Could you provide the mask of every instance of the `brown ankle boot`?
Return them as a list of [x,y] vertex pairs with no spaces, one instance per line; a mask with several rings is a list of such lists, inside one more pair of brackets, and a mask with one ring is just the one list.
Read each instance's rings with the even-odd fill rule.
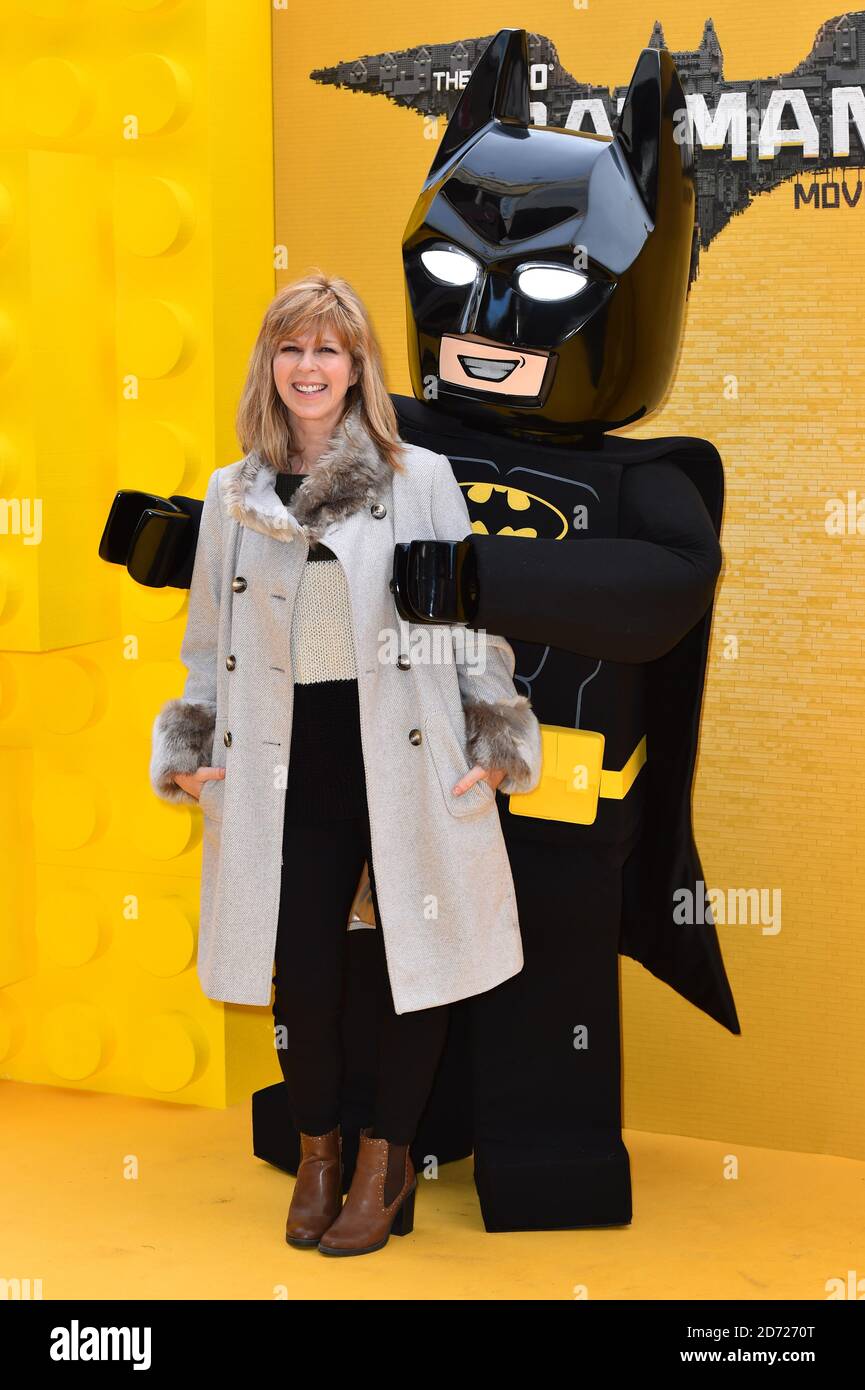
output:
[[319,1137],[301,1133],[301,1155],[293,1194],[286,1223],[286,1243],[299,1247],[316,1246],[324,1233],[338,1216],[342,1203],[342,1137],[339,1125]]
[[361,1129],[357,1163],[349,1192],[341,1212],[322,1236],[318,1248],[321,1253],[338,1256],[359,1255],[380,1249],[387,1243],[390,1234],[405,1235],[412,1232],[416,1183],[416,1175],[408,1145],[390,1144],[385,1138],[371,1138],[372,1125]]

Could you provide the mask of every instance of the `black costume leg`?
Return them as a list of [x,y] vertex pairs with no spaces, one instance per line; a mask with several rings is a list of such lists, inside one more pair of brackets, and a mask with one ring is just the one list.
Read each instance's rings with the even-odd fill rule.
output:
[[474,1175],[486,1231],[559,1229],[626,1224],[631,1220],[630,1158],[622,1141],[618,946],[620,927],[622,850],[615,846],[573,848],[510,838],[508,848],[518,901],[525,965],[518,975],[470,1001],[474,1112]]

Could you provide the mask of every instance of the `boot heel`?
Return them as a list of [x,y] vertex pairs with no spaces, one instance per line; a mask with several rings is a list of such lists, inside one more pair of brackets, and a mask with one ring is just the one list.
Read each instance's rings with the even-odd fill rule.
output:
[[413,1229],[415,1194],[417,1188],[415,1183],[395,1215],[391,1229],[391,1234],[401,1236],[410,1234]]
[[[318,1251],[328,1256],[350,1256],[371,1253],[385,1246],[391,1234],[407,1236],[413,1229],[414,1205],[417,1179],[408,1144],[391,1145],[386,1138],[371,1138],[370,1126],[361,1128],[356,1166],[347,1198],[339,1214],[319,1240]],[[384,1194],[393,1190],[398,1178],[400,1203],[395,1194],[385,1207]]]

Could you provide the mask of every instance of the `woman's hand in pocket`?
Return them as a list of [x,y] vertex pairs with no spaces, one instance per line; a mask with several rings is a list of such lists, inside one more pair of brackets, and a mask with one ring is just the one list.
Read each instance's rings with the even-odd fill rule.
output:
[[190,795],[199,801],[203,784],[210,780],[222,780],[225,776],[225,768],[202,766],[193,773],[177,773],[174,778],[175,782]]
[[453,795],[461,795],[477,782],[481,780],[486,780],[494,791],[506,775],[506,769],[486,769],[476,763],[464,777],[457,782],[452,789]]

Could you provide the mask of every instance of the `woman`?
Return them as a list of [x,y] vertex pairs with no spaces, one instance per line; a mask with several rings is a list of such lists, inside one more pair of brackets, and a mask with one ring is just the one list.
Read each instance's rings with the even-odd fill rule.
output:
[[[286,1228],[287,1241],[335,1255],[364,1254],[411,1230],[416,1180],[409,1148],[429,1093],[445,1037],[449,1002],[485,991],[520,971],[523,961],[514,889],[494,792],[529,792],[541,778],[541,727],[513,683],[514,655],[506,640],[484,633],[467,658],[464,628],[407,624],[397,612],[390,589],[395,544],[415,539],[461,539],[472,530],[465,502],[446,457],[402,442],[383,379],[380,351],[363,305],[347,282],[315,273],[279,292],[264,315],[237,414],[244,459],[212,473],[205,496],[181,655],[189,673],[182,698],[168,701],[155,720],[150,780],[166,800],[202,804],[204,823],[198,973],[208,997],[243,1004],[272,1003],[289,1105],[301,1137],[301,1159]],[[365,861],[369,871],[382,995],[375,1114],[361,1132],[356,1171],[343,1206],[340,1118],[342,962],[349,914]]]

